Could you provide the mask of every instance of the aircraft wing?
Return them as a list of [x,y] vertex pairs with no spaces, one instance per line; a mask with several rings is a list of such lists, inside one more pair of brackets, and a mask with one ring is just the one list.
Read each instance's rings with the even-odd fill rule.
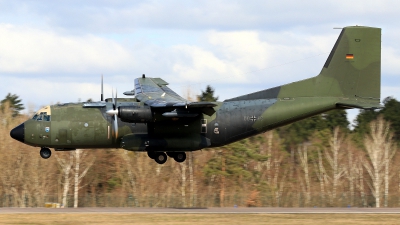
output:
[[149,106],[154,110],[167,111],[172,109],[178,109],[182,108],[190,110],[200,110],[207,114],[212,114],[215,112],[212,108],[218,105],[212,102],[191,102],[183,98],[177,94],[167,86],[169,84],[161,78],[143,78],[145,77],[135,79],[135,92],[137,100],[144,103]]

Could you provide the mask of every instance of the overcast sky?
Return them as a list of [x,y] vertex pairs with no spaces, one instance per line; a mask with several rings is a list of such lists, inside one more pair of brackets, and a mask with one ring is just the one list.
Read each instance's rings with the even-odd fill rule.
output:
[[[371,1],[359,0],[291,1],[287,0],[273,1],[245,1],[225,0],[179,1],[174,0],[152,1],[99,0],[87,1],[40,1],[0,0],[0,98],[10,93],[19,95],[26,107],[37,108],[44,105],[60,102],[73,102],[90,99],[100,100],[100,75],[104,74],[105,96],[111,97],[111,88],[118,88],[118,98],[125,91],[133,89],[133,80],[144,73],[150,77],[159,77],[170,83],[170,87],[183,96],[187,96],[187,90],[191,89],[191,95],[199,94],[210,83],[221,100],[276,86],[317,75],[321,69],[340,32],[336,27],[358,25],[378,27],[382,28],[382,99],[390,95],[400,100],[400,43],[400,12],[400,1],[390,0]],[[352,109],[350,115],[351,121],[358,111]]]

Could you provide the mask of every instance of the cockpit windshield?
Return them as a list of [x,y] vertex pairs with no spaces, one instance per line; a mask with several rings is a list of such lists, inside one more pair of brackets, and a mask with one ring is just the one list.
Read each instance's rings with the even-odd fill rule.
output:
[[51,113],[50,106],[47,106],[41,109],[37,112],[35,114],[32,119],[32,120],[41,121],[51,121]]

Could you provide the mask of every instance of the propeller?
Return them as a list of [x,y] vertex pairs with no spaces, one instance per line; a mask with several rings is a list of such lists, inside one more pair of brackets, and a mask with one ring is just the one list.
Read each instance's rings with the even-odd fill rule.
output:
[[[113,135],[115,139],[118,138],[118,120],[117,116],[118,112],[117,107],[117,88],[116,91],[116,95],[114,99],[113,89],[112,92],[112,98],[113,108],[106,111],[106,115],[107,114],[112,117],[113,122],[112,131]],[[103,96],[103,74],[101,77],[101,99],[102,103],[104,101]]]
[[113,108],[109,110],[106,111],[106,115],[107,114],[113,118],[113,135],[116,139],[118,136],[118,120],[117,116],[118,112],[117,105],[117,89],[116,92],[115,98],[112,90],[112,98]]
[[113,108],[114,112],[117,112],[115,113],[114,114],[114,128],[113,126],[114,130],[115,138],[119,137],[118,136],[118,120],[117,116],[118,110],[116,109],[117,105],[117,91],[116,89],[116,93],[115,100],[113,97]]

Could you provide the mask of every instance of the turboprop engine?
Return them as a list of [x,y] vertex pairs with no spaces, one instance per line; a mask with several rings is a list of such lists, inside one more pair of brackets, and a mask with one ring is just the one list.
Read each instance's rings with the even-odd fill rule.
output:
[[153,118],[152,113],[150,107],[141,105],[138,106],[121,106],[117,108],[118,112],[118,117],[122,120],[120,121],[131,123],[145,123],[152,122]]
[[111,116],[117,116],[119,117],[121,121],[131,123],[144,123],[153,122],[153,116],[150,107],[142,104],[140,103],[131,103],[116,107],[116,103],[113,103],[113,108],[107,111],[106,113]]

